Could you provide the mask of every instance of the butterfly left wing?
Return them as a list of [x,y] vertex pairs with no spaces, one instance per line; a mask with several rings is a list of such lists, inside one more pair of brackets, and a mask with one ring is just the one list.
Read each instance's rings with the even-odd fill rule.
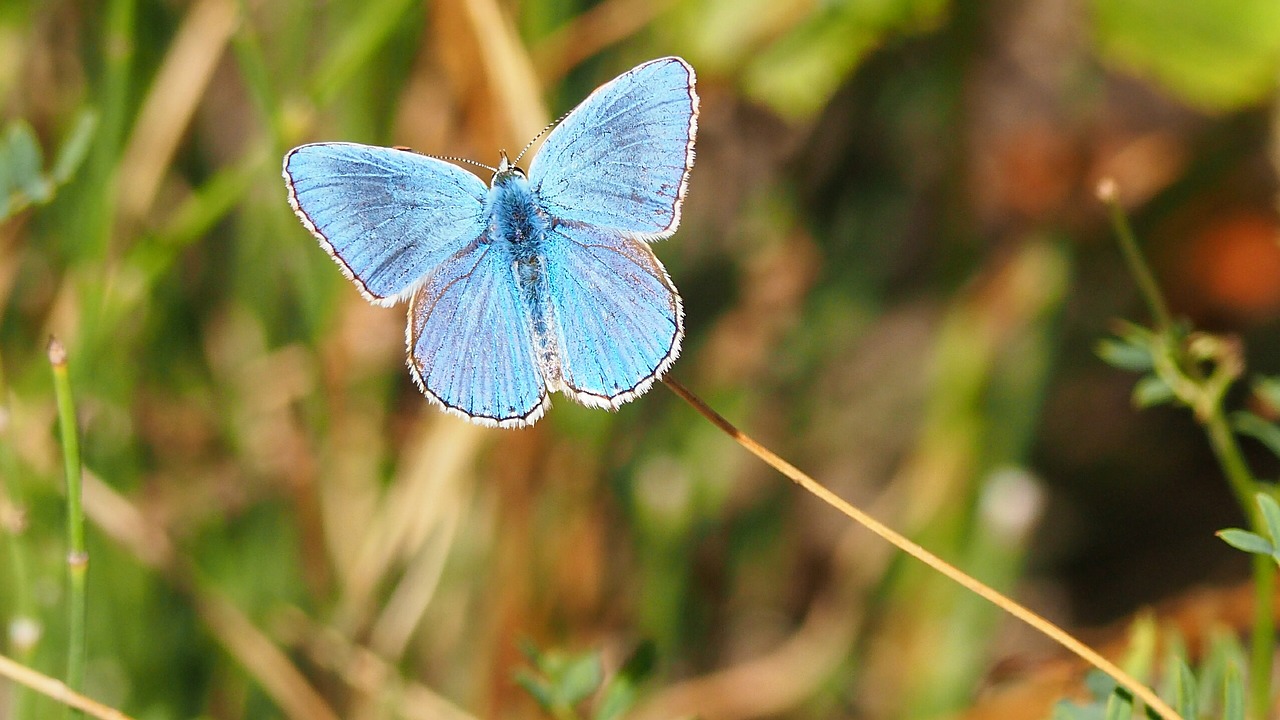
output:
[[644,242],[626,234],[563,220],[552,229],[546,251],[550,303],[558,333],[560,369],[559,387],[584,405],[614,409],[644,392],[677,358],[683,333],[683,318],[681,301],[662,264]]
[[289,191],[289,200],[297,215],[369,301],[390,306],[410,293],[433,268],[480,236],[484,230],[484,203],[488,189],[478,177],[455,165],[406,150],[347,143],[316,143],[296,147],[285,156],[283,172]]
[[528,178],[545,210],[553,217],[618,230],[648,240],[664,238],[675,232],[680,220],[680,211],[693,161],[698,109],[694,70],[683,60],[674,56],[646,62],[598,88],[557,125],[533,159]]

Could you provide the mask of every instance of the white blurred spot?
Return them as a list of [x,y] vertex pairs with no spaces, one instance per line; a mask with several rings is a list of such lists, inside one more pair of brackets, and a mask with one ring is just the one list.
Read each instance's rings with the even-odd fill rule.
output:
[[8,629],[10,644],[17,655],[25,654],[35,647],[42,634],[42,627],[34,618],[19,616],[10,621]]
[[1032,474],[1021,468],[1008,467],[997,470],[990,475],[983,489],[979,503],[979,513],[983,522],[995,532],[1013,539],[1020,539],[1026,535],[1039,519],[1045,504],[1044,492]]

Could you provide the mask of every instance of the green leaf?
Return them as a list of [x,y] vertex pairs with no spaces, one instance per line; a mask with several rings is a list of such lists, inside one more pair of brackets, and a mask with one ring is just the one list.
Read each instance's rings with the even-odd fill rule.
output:
[[1112,323],[1112,331],[1121,342],[1132,345],[1150,347],[1152,340],[1158,335],[1155,331],[1136,323],[1124,320],[1117,320]]
[[1054,706],[1050,720],[1097,720],[1097,713],[1093,712],[1090,708],[1081,707],[1068,700],[1061,700]]
[[636,685],[628,681],[609,683],[594,716],[594,720],[615,720],[632,708],[638,696]]
[[1105,673],[1098,670],[1092,670],[1085,675],[1084,683],[1089,692],[1096,700],[1101,701],[1109,696],[1118,686],[1114,679]]
[[1110,695],[1107,704],[1105,714],[1105,720],[1128,720],[1132,717],[1133,711],[1133,705],[1132,700],[1126,691],[1118,689]]
[[1140,408],[1147,408],[1167,403],[1173,400],[1175,396],[1170,386],[1157,376],[1149,375],[1140,379],[1135,385],[1132,397],[1135,405]]
[[1168,2],[1164,0],[1094,0],[1092,7],[1096,39],[1102,58],[1154,81],[1196,106],[1212,110],[1227,110],[1258,102],[1274,90],[1276,74],[1280,71],[1280,4],[1274,0],[1216,0],[1212,2]]
[[1270,555],[1276,550],[1271,542],[1257,534],[1246,530],[1235,528],[1219,530],[1216,535],[1230,545],[1245,552],[1256,554]]
[[1255,496],[1263,517],[1270,537],[1272,541],[1273,546],[1280,537],[1280,504],[1270,495],[1264,492],[1260,492]]
[[541,672],[546,672],[544,664],[543,653],[531,639],[527,637],[520,637],[516,642],[517,648],[533,666]]
[[1245,411],[1238,411],[1231,414],[1230,419],[1233,428],[1241,434],[1255,439],[1262,443],[1276,456],[1280,458],[1280,426],[1270,422],[1251,412]]
[[595,716],[595,720],[614,720],[621,716],[633,706],[638,696],[638,686],[651,675],[656,663],[656,645],[650,640],[641,644],[626,661],[615,676],[607,683]]
[[1223,685],[1223,720],[1245,720],[1244,703],[1244,693],[1243,682],[1238,667],[1235,663],[1229,663],[1226,669]]
[[1276,412],[1280,412],[1280,378],[1269,376],[1259,376],[1254,379],[1251,388],[1255,395],[1270,408]]
[[16,121],[9,126],[6,136],[9,181],[12,186],[27,196],[31,202],[45,202],[50,194],[49,182],[42,174],[43,163],[42,152],[34,132],[26,121]]
[[1131,623],[1128,632],[1128,647],[1121,662],[1121,667],[1132,676],[1143,677],[1149,674],[1155,661],[1155,656],[1158,630],[1155,618],[1151,613],[1140,613],[1135,621]]
[[1241,683],[1239,669],[1247,664],[1246,652],[1240,639],[1233,631],[1222,628],[1216,628],[1211,631],[1209,648],[1207,656],[1201,663],[1199,685],[1201,692],[1201,707],[1207,709],[1218,708],[1219,712],[1214,715],[1215,719],[1224,719],[1228,717],[1225,713],[1223,698],[1233,692],[1230,687],[1233,683],[1237,685]]
[[556,680],[556,696],[565,706],[572,707],[593,694],[599,687],[603,679],[603,669],[601,659],[597,652],[589,652],[570,661],[563,669]]
[[97,127],[98,117],[93,109],[84,109],[78,116],[75,124],[59,149],[50,174],[51,179],[58,184],[65,184],[78,168],[86,156]]
[[544,711],[548,711],[555,706],[555,694],[550,684],[541,678],[526,670],[519,670],[515,676],[515,680],[538,704]]
[[1176,668],[1173,675],[1173,693],[1175,706],[1179,714],[1184,718],[1190,719],[1199,717],[1197,689],[1194,675],[1182,656],[1175,659]]
[[1110,338],[1099,341],[1095,347],[1095,352],[1102,360],[1108,364],[1121,369],[1140,372],[1146,372],[1152,370],[1153,364],[1150,349],[1144,344],[1137,344],[1114,338]]

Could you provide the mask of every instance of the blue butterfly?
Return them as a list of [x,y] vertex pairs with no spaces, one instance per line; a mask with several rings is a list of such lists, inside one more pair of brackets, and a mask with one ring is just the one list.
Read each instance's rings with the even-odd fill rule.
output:
[[683,334],[682,302],[665,270],[647,244],[676,232],[693,160],[698,108],[694,70],[681,58],[669,57],[643,63],[600,87],[555,126],[525,172],[503,154],[488,187],[472,173],[448,162],[407,150],[346,143],[315,143],[294,148],[284,157],[284,174],[294,212],[370,302],[388,306],[409,298],[407,338],[409,370],[422,392],[447,411],[487,426],[522,427],[536,422],[550,405],[549,392],[560,391],[587,406],[615,409],[646,391],[677,359]]

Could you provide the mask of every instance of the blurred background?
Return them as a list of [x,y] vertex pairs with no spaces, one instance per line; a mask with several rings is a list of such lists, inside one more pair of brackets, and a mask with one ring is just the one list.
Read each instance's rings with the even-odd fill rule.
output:
[[[87,693],[138,718],[601,718],[606,694],[638,718],[1045,717],[1055,699],[1077,692],[1084,670],[1046,640],[892,550],[744,453],[660,385],[615,413],[583,409],[562,397],[532,430],[485,430],[441,414],[416,391],[404,367],[403,310],[368,306],[288,209],[279,163],[287,148],[317,139],[396,145],[493,164],[603,82],[650,57],[677,53],[695,65],[702,102],[695,166],[680,232],[654,247],[684,296],[688,334],[673,374],[731,420],[844,496],[958,565],[1107,649],[1121,643],[1130,618],[1149,607],[1195,642],[1216,627],[1245,628],[1247,560],[1212,535],[1243,520],[1191,415],[1178,409],[1135,410],[1132,374],[1103,365],[1093,348],[1119,318],[1148,322],[1093,189],[1111,176],[1177,315],[1243,339],[1251,372],[1280,372],[1277,165],[1280,161],[1280,6],[1272,0],[1165,3],[1154,0],[600,0],[281,0],[9,0],[0,6],[0,371],[0,613],[4,653],[60,678],[67,650],[64,486],[46,341],[54,334],[67,345],[83,440],[90,545]],[[566,711],[539,707],[540,677],[586,656],[623,681]],[[0,682],[0,718],[50,718],[58,705]],[[1275,476],[1276,461],[1247,446],[1261,476]]]

